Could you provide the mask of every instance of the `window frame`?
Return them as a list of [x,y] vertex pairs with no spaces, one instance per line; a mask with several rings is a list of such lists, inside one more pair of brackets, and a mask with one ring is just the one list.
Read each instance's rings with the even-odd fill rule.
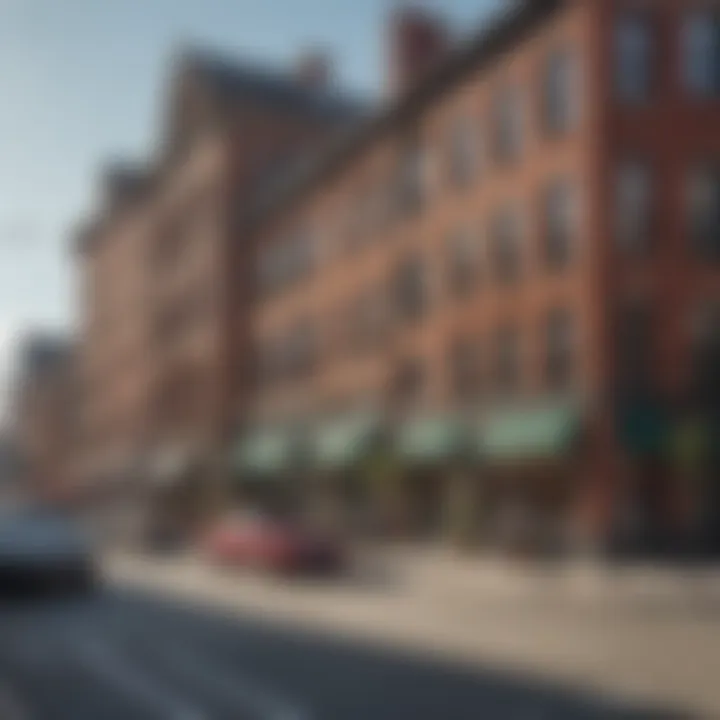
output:
[[[686,228],[689,250],[693,258],[699,261],[720,264],[720,161],[697,161],[688,168],[685,177],[685,204]],[[701,179],[701,175],[707,175],[701,180],[708,181],[708,176],[712,176],[714,199],[714,218],[704,220],[702,231],[702,236],[698,237],[698,225],[696,217],[697,208],[695,204],[699,201],[694,197],[695,183]]]
[[[645,156],[626,156],[616,163],[613,178],[612,202],[613,244],[616,251],[627,257],[646,257],[652,253],[653,249],[651,241],[655,225],[657,191],[654,168],[650,161]],[[629,209],[628,205],[633,204],[628,195],[628,181],[630,171],[636,172],[634,180],[640,180],[641,184],[629,187],[636,195],[635,200],[642,199],[642,216],[638,218],[639,214],[638,206]],[[633,224],[629,225],[627,219],[632,214]]]
[[431,303],[431,294],[430,281],[427,264],[420,254],[412,254],[405,257],[398,262],[392,275],[392,292],[394,315],[404,322],[417,322],[428,314]]
[[448,235],[446,243],[447,280],[450,292],[453,297],[461,299],[470,296],[476,288],[480,273],[480,243],[476,229],[466,226],[462,226],[457,228]]
[[[680,73],[682,85],[686,93],[697,99],[715,99],[720,98],[720,7],[705,4],[686,11],[681,24],[680,35]],[[703,86],[696,76],[698,56],[697,36],[692,35],[692,23],[703,20],[710,20],[714,31],[714,47],[708,49],[714,51],[714,57],[709,59],[703,58],[710,67],[712,78],[704,78],[708,85]],[[702,69],[707,72],[708,67]]]
[[[614,26],[612,48],[612,73],[613,95],[622,104],[627,107],[647,105],[651,102],[657,78],[657,32],[654,14],[648,8],[632,8],[619,13]],[[625,55],[629,50],[621,46],[629,40],[620,36],[623,31],[636,30],[643,29],[645,44],[642,61],[644,65],[642,83],[635,82],[631,88],[627,83],[632,79],[637,68],[628,69]],[[640,51],[636,46],[633,50],[632,65],[637,61]],[[636,35],[634,42],[639,42]],[[641,84],[642,88],[637,87]]]
[[499,86],[496,90],[491,103],[492,153],[495,164],[502,167],[515,164],[520,160],[525,150],[526,140],[526,111],[525,92],[521,85],[515,81],[511,81]]
[[580,223],[578,219],[580,199],[577,187],[567,176],[559,176],[550,181],[544,188],[542,199],[543,260],[546,267],[554,271],[562,271],[571,265],[576,252],[577,236],[580,230]]
[[580,85],[578,81],[579,73],[579,55],[572,47],[564,45],[555,48],[549,52],[545,59],[541,83],[542,93],[541,108],[542,128],[545,135],[554,138],[562,137],[570,133],[576,128],[579,117],[579,101]]
[[466,335],[460,335],[454,338],[448,350],[448,364],[450,372],[450,382],[453,396],[460,401],[479,399],[484,389],[484,375],[482,346],[478,338]]
[[446,160],[447,174],[452,187],[460,189],[467,188],[477,177],[479,169],[480,155],[480,144],[478,135],[479,131],[468,112],[455,117],[448,131],[446,154]]
[[492,355],[493,359],[492,372],[492,381],[495,394],[503,396],[515,396],[521,392],[523,381],[522,342],[520,327],[516,322],[506,322],[497,327],[494,332],[492,340],[493,346]]
[[577,366],[576,350],[578,345],[576,337],[577,327],[573,313],[568,307],[554,307],[547,313],[544,329],[545,336],[544,340],[545,356],[544,379],[548,388],[555,392],[567,390],[571,388],[576,378]]
[[490,240],[490,256],[493,278],[494,282],[503,285],[514,285],[521,279],[523,268],[523,251],[525,227],[525,219],[521,209],[517,204],[506,204],[495,212],[491,217]]

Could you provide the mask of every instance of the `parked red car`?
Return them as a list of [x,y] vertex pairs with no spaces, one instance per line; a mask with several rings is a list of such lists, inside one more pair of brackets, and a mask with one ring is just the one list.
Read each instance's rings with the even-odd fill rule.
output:
[[205,551],[212,561],[226,566],[249,567],[280,574],[319,573],[335,573],[340,571],[344,564],[344,552],[338,539],[316,532],[290,521],[261,515],[240,515],[227,518],[211,531],[205,540]]

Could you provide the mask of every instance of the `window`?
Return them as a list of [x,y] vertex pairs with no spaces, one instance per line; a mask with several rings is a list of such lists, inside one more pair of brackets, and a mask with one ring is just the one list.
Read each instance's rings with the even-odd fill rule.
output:
[[720,169],[711,166],[697,168],[691,171],[688,186],[688,231],[691,245],[694,252],[698,258],[716,262],[720,261]]
[[294,379],[302,379],[312,374],[315,369],[318,358],[318,340],[313,323],[306,318],[297,322],[286,337],[284,343],[284,363],[287,376]]
[[395,305],[400,318],[406,320],[413,320],[422,316],[427,310],[429,303],[429,294],[426,270],[419,258],[410,258],[401,263],[396,271],[394,279],[394,289]]
[[402,148],[399,159],[397,186],[397,209],[400,216],[416,213],[421,207],[425,196],[426,166],[426,157],[418,139],[412,139]]
[[312,322],[306,317],[297,322],[281,335],[269,338],[260,343],[259,356],[258,381],[263,385],[284,382],[290,380],[300,380],[306,378],[314,372],[319,358],[319,348],[318,335]]
[[187,246],[190,239],[190,228],[185,226],[180,222],[168,223],[162,227],[156,241],[152,247],[151,265],[156,272],[160,272],[168,268],[171,268],[178,264]]
[[494,349],[495,358],[493,371],[495,388],[500,394],[513,394],[519,389],[520,379],[520,358],[519,335],[517,328],[511,325],[507,325],[498,329],[495,336]]
[[545,260],[550,268],[564,268],[570,260],[577,230],[576,213],[576,196],[573,186],[569,182],[562,180],[552,184],[546,192],[544,200],[544,240]]
[[451,234],[448,240],[448,281],[452,294],[458,297],[465,297],[474,289],[479,275],[479,248],[478,239],[475,233],[468,229],[462,229]]
[[395,402],[401,405],[410,405],[419,402],[425,392],[427,379],[425,367],[421,360],[417,359],[410,359],[400,363],[393,377],[391,394]]
[[636,301],[632,301],[624,304],[616,319],[616,357],[618,386],[622,393],[632,395],[648,390],[651,386],[651,377],[655,351],[653,319],[647,303]]
[[283,364],[282,348],[279,341],[275,338],[271,338],[261,342],[258,353],[257,379],[261,386],[271,385],[282,378]]
[[701,402],[709,403],[710,408],[718,409],[720,400],[720,375],[717,370],[720,366],[720,301],[704,301],[693,314],[691,326],[691,371],[690,386],[696,398]]
[[616,28],[615,41],[615,87],[619,99],[627,103],[642,103],[648,100],[652,84],[653,38],[649,18],[641,12],[630,12],[621,17]]
[[305,229],[301,229],[293,233],[287,242],[286,251],[288,255],[288,270],[291,281],[295,280],[308,274],[312,268],[315,258],[314,254],[315,248],[314,236]]
[[495,100],[493,112],[494,146],[494,155],[498,164],[510,163],[518,159],[522,152],[523,138],[523,124],[521,94],[517,88],[507,87],[501,90]]
[[261,292],[266,293],[275,292],[301,279],[311,272],[315,261],[315,238],[305,230],[296,230],[285,238],[265,247],[261,250],[259,264],[259,276],[258,280]]
[[468,117],[462,117],[455,122],[451,128],[449,142],[449,173],[452,184],[458,187],[464,187],[472,180],[477,170],[479,145],[476,128]]
[[203,324],[207,317],[206,313],[212,298],[204,285],[193,292],[187,292],[172,303],[161,308],[155,317],[154,326],[154,338],[158,345],[164,347],[171,345],[177,342],[184,336]]
[[515,208],[508,207],[497,214],[493,221],[492,227],[491,250],[494,275],[500,283],[512,283],[519,277],[521,262],[521,236],[522,232],[520,215]]
[[450,355],[449,359],[452,387],[455,396],[460,400],[477,398],[482,388],[482,362],[480,345],[478,341],[471,339],[463,338],[455,341],[450,350]]
[[561,135],[571,130],[574,126],[577,119],[579,86],[576,80],[576,56],[567,50],[560,50],[553,53],[548,59],[546,63],[543,87],[543,121],[545,130],[552,135]]
[[720,94],[720,14],[716,9],[692,12],[685,20],[682,36],[682,58],[683,74],[685,85],[691,92],[700,96],[714,96]]
[[344,228],[345,236],[344,247],[349,251],[353,251],[372,241],[373,234],[383,223],[387,207],[387,188],[379,184],[373,179],[358,186],[356,190],[351,197],[351,205],[348,209],[346,227]]
[[211,189],[207,189],[188,198],[182,209],[163,219],[159,224],[157,238],[150,248],[151,256],[149,260],[153,269],[159,272],[177,265],[191,250],[194,242],[202,241],[204,236],[215,231],[218,219],[216,196]]
[[351,352],[361,352],[375,348],[385,337],[386,331],[389,327],[387,301],[382,289],[373,288],[363,293],[352,302],[345,315],[340,318],[341,326],[339,330],[340,337],[344,338],[344,350]]
[[562,309],[555,309],[549,314],[546,327],[546,380],[549,387],[553,390],[564,390],[571,384],[573,375],[574,349],[574,331],[572,315],[566,310]]
[[650,170],[643,161],[627,161],[619,167],[616,179],[614,220],[617,247],[624,252],[634,254],[646,252],[649,248],[651,231],[652,211],[652,188]]

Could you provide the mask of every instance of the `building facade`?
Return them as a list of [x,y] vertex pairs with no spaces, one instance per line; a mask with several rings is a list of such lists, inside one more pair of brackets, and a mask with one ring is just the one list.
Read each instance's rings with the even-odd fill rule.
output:
[[[406,525],[434,534],[442,525],[445,504],[454,503],[445,478],[457,464],[474,477],[471,496],[494,538],[523,525],[528,538],[553,545],[575,536],[644,536],[656,544],[716,524],[708,517],[717,512],[717,414],[720,187],[717,176],[719,99],[717,11],[704,3],[540,0],[516,4],[463,46],[449,52],[422,78],[265,205],[244,228],[257,252],[252,329],[256,355],[255,394],[246,408],[247,440],[238,455],[248,474],[297,466],[292,449],[302,443],[319,473],[350,462],[371,417],[388,429],[402,468]],[[348,457],[336,451],[344,422]]]
[[[78,385],[76,381],[72,347],[67,339],[44,333],[35,333],[25,339],[19,352],[16,385],[12,402],[12,412],[15,464],[13,481],[20,485],[26,497],[53,502],[63,502],[76,492],[74,464],[78,446]],[[6,462],[3,468],[9,475],[9,466]]]
[[243,391],[237,371],[247,353],[243,328],[245,248],[235,242],[232,232],[235,220],[270,172],[356,119],[361,106],[336,94],[326,76],[323,58],[313,54],[302,59],[296,74],[281,74],[242,65],[210,53],[192,50],[182,53],[174,65],[158,152],[141,166],[115,164],[106,171],[100,207],[76,237],[82,283],[81,365],[84,389],[82,468],[90,483],[105,487],[117,484],[172,484],[171,479],[189,475],[205,478],[217,472],[214,464],[223,441],[237,422],[230,398]]
[[526,0],[502,11],[475,35],[455,46],[441,21],[421,11],[398,10],[389,25],[386,97],[372,113],[330,91],[322,57],[305,56],[294,77],[260,71],[197,51],[183,54],[173,72],[159,152],[140,168],[116,166],[107,174],[105,200],[79,238],[84,314],[81,346],[84,473],[107,483],[111,478],[192,476],[203,485],[220,475],[245,497],[255,494],[297,507],[321,497],[344,522],[372,522],[389,532],[434,536],[456,531],[464,540],[555,547],[586,539],[641,540],[651,546],[716,532],[720,514],[719,461],[720,147],[720,36],[717,10],[700,0]]

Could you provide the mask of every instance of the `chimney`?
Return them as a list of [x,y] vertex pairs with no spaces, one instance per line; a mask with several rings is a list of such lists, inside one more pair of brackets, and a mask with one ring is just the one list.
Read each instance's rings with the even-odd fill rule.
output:
[[396,9],[391,17],[388,32],[388,94],[392,97],[396,97],[407,92],[427,75],[447,51],[450,39],[448,28],[443,18],[421,8],[409,6]]
[[327,55],[323,52],[319,50],[310,50],[301,54],[296,62],[295,75],[298,83],[309,89],[321,90],[327,89],[331,81],[331,63]]

